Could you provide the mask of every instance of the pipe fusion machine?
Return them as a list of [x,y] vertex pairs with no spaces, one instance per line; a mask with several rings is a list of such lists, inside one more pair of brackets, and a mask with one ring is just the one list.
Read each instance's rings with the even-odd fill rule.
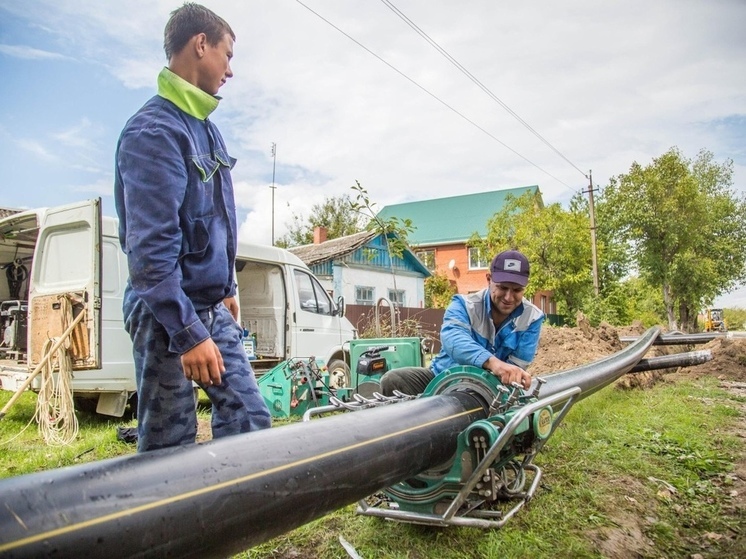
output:
[[660,333],[653,327],[623,350],[601,360],[534,380],[531,390],[504,386],[490,373],[471,367],[459,367],[437,376],[420,397],[354,394],[350,399],[329,394],[328,404],[306,408],[304,421],[252,433],[0,480],[0,557],[127,557],[144,556],[225,557],[256,545],[357,501],[360,514],[407,522],[444,526],[500,527],[535,495],[542,471],[532,462],[574,403],[607,386],[627,372],[699,364],[712,358],[708,351],[683,353],[675,360],[641,359]]

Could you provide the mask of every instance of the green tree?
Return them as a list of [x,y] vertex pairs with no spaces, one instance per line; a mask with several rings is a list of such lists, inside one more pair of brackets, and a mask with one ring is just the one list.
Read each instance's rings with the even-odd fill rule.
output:
[[407,241],[408,235],[415,229],[410,219],[401,220],[393,216],[386,220],[379,217],[375,209],[376,203],[371,200],[366,189],[356,180],[355,185],[350,188],[356,192],[355,200],[350,202],[350,207],[362,220],[367,221],[366,229],[377,231],[384,235],[390,255],[401,257],[408,248]]
[[724,317],[729,330],[746,330],[746,309],[738,307],[732,308],[724,308]]
[[582,310],[592,325],[596,326],[603,321],[616,326],[628,325],[638,321],[647,327],[660,324],[665,322],[664,308],[660,293],[649,285],[644,279],[637,277],[629,277],[619,281],[608,281],[601,290],[599,297],[588,297],[583,303]]
[[457,292],[456,286],[447,277],[443,272],[435,272],[429,277],[425,279],[425,308],[432,308],[445,309],[450,303],[452,298]]
[[[385,241],[387,251],[389,256],[388,260],[393,283],[393,288],[397,291],[396,274],[394,266],[394,258],[403,256],[408,247],[407,242],[408,234],[415,230],[410,219],[400,220],[394,216],[386,220],[378,216],[375,209],[376,203],[371,200],[366,189],[356,180],[355,185],[350,188],[356,192],[355,200],[350,204],[353,211],[368,221],[367,229],[380,233]],[[369,258],[375,257],[375,253],[371,252]]]
[[746,277],[746,200],[732,192],[732,160],[719,165],[714,161],[712,153],[702,149],[694,161],[687,160],[675,146],[645,167],[634,162],[628,173],[612,178],[602,194],[608,225],[618,239],[626,243],[628,255],[642,277],[661,292],[669,328],[693,330],[698,310]]
[[528,288],[529,295],[540,290],[554,291],[559,313],[573,315],[593,291],[590,239],[590,224],[587,210],[579,200],[574,200],[569,210],[564,210],[559,203],[543,206],[538,195],[527,193],[519,197],[508,197],[502,209],[491,218],[487,225],[487,235],[483,240],[476,236],[469,241],[470,246],[477,246],[492,254],[508,249],[518,249],[526,255],[531,264],[531,276]]
[[288,233],[277,241],[276,245],[285,248],[313,243],[313,232],[315,227],[320,226],[327,229],[327,239],[332,239],[356,233],[365,229],[367,221],[351,208],[353,203],[348,193],[343,195],[328,197],[321,203],[312,205],[308,218],[294,212],[292,222],[288,225]]

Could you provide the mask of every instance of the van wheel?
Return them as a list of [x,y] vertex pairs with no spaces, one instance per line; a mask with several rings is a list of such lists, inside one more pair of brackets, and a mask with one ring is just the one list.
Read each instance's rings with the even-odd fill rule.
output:
[[75,409],[85,413],[94,414],[96,413],[97,403],[98,403],[97,398],[81,397],[78,396],[73,398]]
[[330,377],[329,383],[331,388],[340,388],[351,387],[350,367],[342,360],[338,359],[332,359],[329,364],[328,369]]
[[128,401],[126,414],[129,419],[137,419],[138,399],[137,392],[133,392],[130,396]]

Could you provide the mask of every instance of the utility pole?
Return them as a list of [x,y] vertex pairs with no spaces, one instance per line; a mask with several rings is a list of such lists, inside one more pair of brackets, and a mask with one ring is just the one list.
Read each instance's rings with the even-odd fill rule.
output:
[[588,190],[589,200],[590,228],[591,232],[592,254],[592,264],[593,282],[595,294],[598,298],[599,292],[598,263],[597,260],[597,243],[596,234],[595,215],[592,176],[592,170],[589,170],[589,174],[587,177],[589,180]]
[[275,211],[274,207],[275,205],[275,175],[276,153],[276,143],[272,142],[271,147],[271,154],[273,158],[273,169],[271,189],[272,196],[271,199],[271,245],[274,246],[275,242],[275,228],[274,223]]

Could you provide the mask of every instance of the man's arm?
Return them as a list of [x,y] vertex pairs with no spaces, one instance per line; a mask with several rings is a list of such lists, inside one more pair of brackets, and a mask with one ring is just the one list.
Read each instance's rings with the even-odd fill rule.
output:
[[443,349],[454,361],[461,365],[469,365],[479,367],[491,356],[490,352],[482,345],[475,340],[472,333],[472,327],[464,301],[461,296],[455,296],[445,311],[440,336]]
[[531,375],[524,370],[533,360],[537,351],[540,337],[541,328],[545,315],[533,307],[525,309],[530,313],[530,323],[528,329],[516,333],[519,337],[516,349],[508,358],[507,364],[495,358],[498,363],[486,361],[484,368],[490,370],[495,374],[499,376],[504,384],[509,384],[513,382],[518,382],[528,389],[531,383]]
[[526,371],[516,365],[502,361],[493,355],[482,365],[482,369],[489,370],[494,375],[499,377],[502,383],[509,386],[514,382],[521,384],[526,389],[530,388],[532,376]]
[[519,340],[515,350],[507,359],[511,362],[525,368],[533,361],[537,351],[540,339],[541,328],[545,315],[539,311],[532,317],[532,321],[526,330],[519,332]]
[[[182,355],[210,337],[209,333],[198,317],[192,303],[181,288],[182,273],[178,261],[183,241],[183,233],[180,226],[179,209],[184,198],[188,179],[186,163],[179,147],[176,132],[162,126],[124,133],[120,143],[117,160],[127,217],[125,247],[128,258],[131,285],[167,332],[170,339],[169,350]],[[216,360],[211,368],[217,371],[218,365]]]
[[[527,388],[531,385],[531,375],[518,365],[500,360],[473,338],[471,325],[464,301],[461,297],[455,297],[444,314],[444,322],[441,332],[441,341],[444,349],[451,357],[456,362],[463,365],[471,365],[488,370],[500,378],[503,383],[509,385],[513,382],[517,382]],[[526,366],[533,359],[538,343],[538,335],[541,325],[541,319],[529,326],[528,331],[522,333],[522,338],[515,353],[518,358],[524,357]]]

